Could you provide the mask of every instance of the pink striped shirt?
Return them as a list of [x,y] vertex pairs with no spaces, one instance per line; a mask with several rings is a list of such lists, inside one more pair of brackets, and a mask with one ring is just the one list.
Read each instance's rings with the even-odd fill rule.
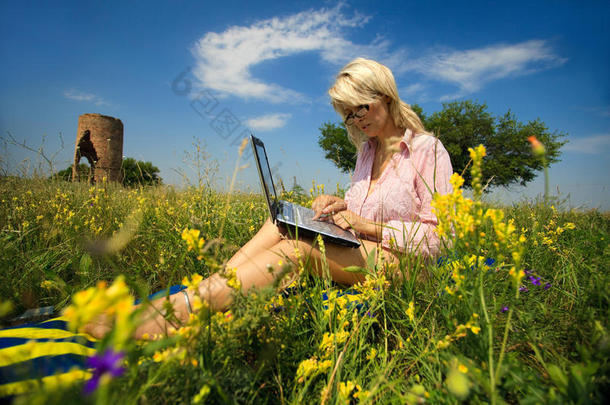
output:
[[439,238],[435,231],[437,220],[431,209],[432,192],[436,191],[441,194],[451,193],[450,177],[453,172],[449,156],[439,139],[426,134],[418,134],[414,136],[410,130],[406,130],[400,142],[400,151],[395,152],[368,196],[371,179],[371,175],[377,143],[371,140],[364,144],[358,156],[356,166],[352,178],[352,184],[345,196],[347,208],[362,217],[384,225],[382,233],[382,247],[390,248],[390,239],[394,239],[399,250],[416,252],[426,256],[437,255],[440,245]]

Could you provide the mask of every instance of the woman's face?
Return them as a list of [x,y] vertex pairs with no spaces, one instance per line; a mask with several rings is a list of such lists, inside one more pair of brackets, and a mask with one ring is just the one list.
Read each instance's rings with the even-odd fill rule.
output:
[[[372,103],[369,106],[368,112],[360,118],[354,115],[354,124],[370,138],[382,135],[393,126],[393,120],[389,112],[388,104],[389,100],[389,96],[381,96]],[[345,111],[348,117],[351,114],[355,114],[363,107],[361,106],[350,108],[346,108]]]

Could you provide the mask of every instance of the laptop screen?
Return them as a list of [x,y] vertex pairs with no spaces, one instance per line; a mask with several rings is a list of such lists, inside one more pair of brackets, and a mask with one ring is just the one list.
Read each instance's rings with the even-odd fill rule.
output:
[[[261,140],[251,135],[252,145],[254,149],[254,154],[259,172],[263,189],[264,189],[270,210],[272,206],[274,206],[277,201],[277,197],[274,186],[270,168],[264,145]],[[272,218],[276,217],[271,213]]]

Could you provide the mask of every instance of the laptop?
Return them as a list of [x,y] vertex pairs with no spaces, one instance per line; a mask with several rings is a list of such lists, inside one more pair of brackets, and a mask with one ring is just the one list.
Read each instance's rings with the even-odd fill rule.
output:
[[271,218],[276,225],[282,225],[290,230],[294,232],[298,229],[298,234],[313,237],[320,234],[324,240],[330,242],[354,248],[360,247],[360,241],[351,233],[332,223],[324,221],[313,220],[315,212],[305,207],[285,201],[279,200],[277,196],[267,156],[263,142],[251,134],[251,142],[263,190],[268,206]]

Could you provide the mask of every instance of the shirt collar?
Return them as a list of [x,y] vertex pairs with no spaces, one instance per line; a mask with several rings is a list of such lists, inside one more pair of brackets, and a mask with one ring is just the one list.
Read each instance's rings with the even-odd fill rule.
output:
[[410,154],[412,151],[412,142],[415,135],[414,134],[410,129],[406,129],[404,134],[399,144],[401,149],[401,150],[408,149]]

